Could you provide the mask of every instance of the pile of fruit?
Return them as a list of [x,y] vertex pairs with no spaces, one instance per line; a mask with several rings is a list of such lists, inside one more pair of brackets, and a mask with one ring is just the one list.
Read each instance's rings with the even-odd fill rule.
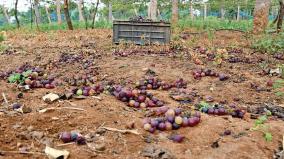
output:
[[140,108],[155,107],[162,107],[164,104],[164,102],[160,100],[153,96],[153,94],[148,92],[145,90],[134,89],[128,88],[124,88],[120,85],[116,85],[115,87],[114,85],[114,89],[112,93],[117,99],[123,102],[128,103],[126,104],[130,107]]
[[140,80],[136,84],[136,88],[143,90],[147,90],[145,89],[151,90],[151,89],[155,90],[161,88],[163,90],[168,90],[172,88],[186,88],[188,83],[181,78],[180,78],[174,82],[170,83],[168,83],[156,77],[153,77],[149,76],[151,77],[146,77]]
[[232,115],[232,117],[239,118],[243,118],[245,114],[245,111],[241,110],[242,109],[237,108],[234,106],[227,106],[227,107],[223,105],[217,104],[215,104],[211,105],[206,102],[203,101],[198,104],[195,105],[197,109],[204,113],[211,115],[216,115],[220,116],[225,115]]
[[194,79],[199,80],[203,79],[201,78],[207,76],[214,77],[218,77],[220,81],[224,81],[230,78],[229,77],[229,76],[226,75],[222,73],[218,73],[210,69],[204,68],[206,69],[195,69],[192,73],[192,74],[194,77]]
[[176,130],[182,127],[193,127],[199,124],[201,120],[201,116],[199,112],[191,113],[183,112],[181,108],[171,109],[170,108],[163,106],[165,107],[158,108],[156,111],[158,116],[159,115],[162,117],[154,118],[147,118],[143,119],[143,128],[151,133],[153,133],[157,130],[163,131],[168,130],[166,131],[172,130]]
[[91,87],[93,86],[86,86],[79,88],[73,88],[71,91],[71,92],[73,95],[82,96],[92,96],[97,95],[104,92],[104,86],[101,84],[96,84],[98,85]]
[[80,133],[74,132],[64,132],[60,133],[59,137],[64,143],[75,142],[79,145],[83,145],[86,144],[86,140],[85,139]]
[[12,71],[2,72],[0,75],[0,79],[4,79],[8,80],[9,83],[16,83],[22,85],[28,86],[30,88],[41,88],[52,89],[56,86],[57,82],[56,83],[55,78],[44,73],[44,72],[41,68],[37,67],[34,67],[26,63],[16,69],[17,70]]

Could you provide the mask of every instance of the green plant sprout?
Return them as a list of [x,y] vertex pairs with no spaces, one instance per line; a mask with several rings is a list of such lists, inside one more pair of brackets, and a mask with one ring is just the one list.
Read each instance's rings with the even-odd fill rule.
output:
[[266,141],[272,141],[273,136],[272,135],[269,131],[269,127],[266,125],[265,124],[268,119],[268,116],[271,116],[271,112],[269,110],[265,110],[266,112],[266,114],[262,116],[261,116],[256,120],[254,126],[249,130],[253,131],[257,131],[262,132],[264,137]]

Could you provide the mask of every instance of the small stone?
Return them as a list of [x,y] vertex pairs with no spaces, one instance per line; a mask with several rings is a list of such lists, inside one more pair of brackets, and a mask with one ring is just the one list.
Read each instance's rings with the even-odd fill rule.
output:
[[31,111],[33,110],[29,107],[24,105],[23,107],[22,105],[22,111],[24,114],[29,113],[33,112]]
[[133,122],[128,122],[125,127],[128,129],[134,129],[135,127],[135,122],[131,121]]
[[21,127],[21,125],[17,124],[16,124],[11,127],[14,129],[22,128]]
[[52,138],[44,137],[40,140],[40,143],[44,144],[44,145],[52,147],[53,145],[53,139]]
[[100,144],[96,144],[95,146],[95,149],[99,151],[103,151],[107,148],[106,147],[104,143]]
[[191,156],[192,154],[191,150],[189,149],[188,148],[185,152],[186,157],[187,156]]
[[32,138],[37,139],[39,140],[43,138],[44,134],[43,132],[35,131],[31,132],[31,134]]
[[60,98],[59,95],[52,93],[50,93],[46,95],[41,98],[47,103],[51,103],[59,99]]
[[96,130],[96,134],[100,134],[101,135],[105,133],[107,131],[105,129],[99,128],[100,129]]
[[32,126],[30,126],[26,129],[30,132],[34,130],[34,127]]

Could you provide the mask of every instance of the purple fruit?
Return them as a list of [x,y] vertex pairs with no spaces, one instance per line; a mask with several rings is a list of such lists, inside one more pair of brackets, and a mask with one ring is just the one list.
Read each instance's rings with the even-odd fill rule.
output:
[[155,97],[154,96],[151,100],[156,104],[159,100]]
[[129,98],[133,97],[132,91],[128,90],[127,89],[126,94],[127,98]]
[[159,107],[163,106],[165,104],[161,101],[157,101],[156,105]]
[[163,106],[159,108],[161,111],[161,113],[164,113],[162,114],[166,113],[169,108],[170,107],[164,106]]
[[135,102],[134,105],[135,108],[139,108],[140,107],[140,103],[139,102]]
[[18,109],[22,107],[22,105],[18,103],[14,103],[12,106],[13,110]]
[[182,109],[180,108],[176,108],[175,111],[175,115],[180,115],[182,111]]
[[172,123],[171,123],[167,121],[165,122],[166,128],[167,131],[172,130]]
[[146,97],[141,95],[139,97],[138,95],[138,100],[140,103],[145,101]]
[[184,117],[182,122],[182,126],[185,127],[187,127],[189,125],[188,118],[186,117]]
[[157,105],[151,100],[148,101],[148,106],[151,107],[155,107]]
[[229,130],[225,130],[224,133],[224,135],[231,135],[231,131]]
[[219,79],[220,81],[224,81],[228,79],[228,78],[229,77],[224,74],[220,73],[219,75]]
[[175,123],[172,124],[172,129],[175,130],[179,129],[180,127],[181,126]]
[[79,134],[76,139],[77,140],[75,140],[78,145],[82,145],[86,144],[86,142],[85,138],[81,135]]
[[240,111],[237,116],[239,118],[243,118],[245,113],[241,111]]
[[175,117],[173,116],[167,116],[167,121],[171,123],[174,123]]
[[214,109],[214,115],[219,115],[219,109],[217,108],[218,109]]
[[126,102],[128,101],[127,97],[123,97],[121,100],[121,101]]
[[193,118],[195,125],[199,124],[200,122],[200,118],[197,117],[193,117]]
[[195,112],[194,117],[202,118],[201,117],[201,113],[199,112]]
[[83,90],[83,95],[85,96],[89,96],[89,91],[86,89]]
[[219,115],[226,115],[226,110],[223,108],[219,108]]
[[159,123],[157,120],[153,119],[152,118],[150,123],[152,127],[156,127],[160,124]]
[[175,142],[181,143],[184,139],[184,136],[180,135],[173,135],[169,137],[169,139]]
[[166,127],[165,123],[161,122],[160,124],[159,122],[158,129],[162,131],[163,131],[167,128]]
[[195,126],[200,122],[200,118],[196,117],[191,117],[193,118],[189,118],[188,121],[188,125],[191,127]]
[[125,97],[126,99],[126,93],[123,91],[122,90],[119,94],[119,98],[121,99]]
[[72,141],[71,138],[71,133],[69,132],[63,132],[61,133],[59,138],[65,143],[71,142]]
[[213,113],[214,115],[214,109],[213,108],[209,108],[208,110],[208,114],[212,115]]
[[157,128],[152,127],[148,130],[150,133],[154,133],[156,129]]

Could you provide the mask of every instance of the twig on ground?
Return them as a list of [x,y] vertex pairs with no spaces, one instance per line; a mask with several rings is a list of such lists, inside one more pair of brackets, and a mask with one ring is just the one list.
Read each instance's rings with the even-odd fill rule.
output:
[[8,105],[9,102],[8,101],[4,92],[2,94],[4,100],[7,105]]
[[101,127],[101,128],[111,131],[125,133],[132,133],[130,134],[140,135],[140,133],[136,130],[131,130],[125,129],[127,130],[122,130],[114,128],[108,127]]
[[4,153],[17,154],[27,154],[40,155],[46,155],[44,153],[36,152],[28,152],[14,151],[4,151],[0,150],[0,153]]
[[84,109],[73,107],[62,107],[58,108],[52,107],[50,108],[46,108],[38,111],[41,113],[44,113],[50,110],[58,110],[65,109],[74,110],[83,111],[87,111]]
[[56,145],[56,147],[59,147],[71,145],[75,144],[75,142],[69,142],[71,143],[67,143]]

